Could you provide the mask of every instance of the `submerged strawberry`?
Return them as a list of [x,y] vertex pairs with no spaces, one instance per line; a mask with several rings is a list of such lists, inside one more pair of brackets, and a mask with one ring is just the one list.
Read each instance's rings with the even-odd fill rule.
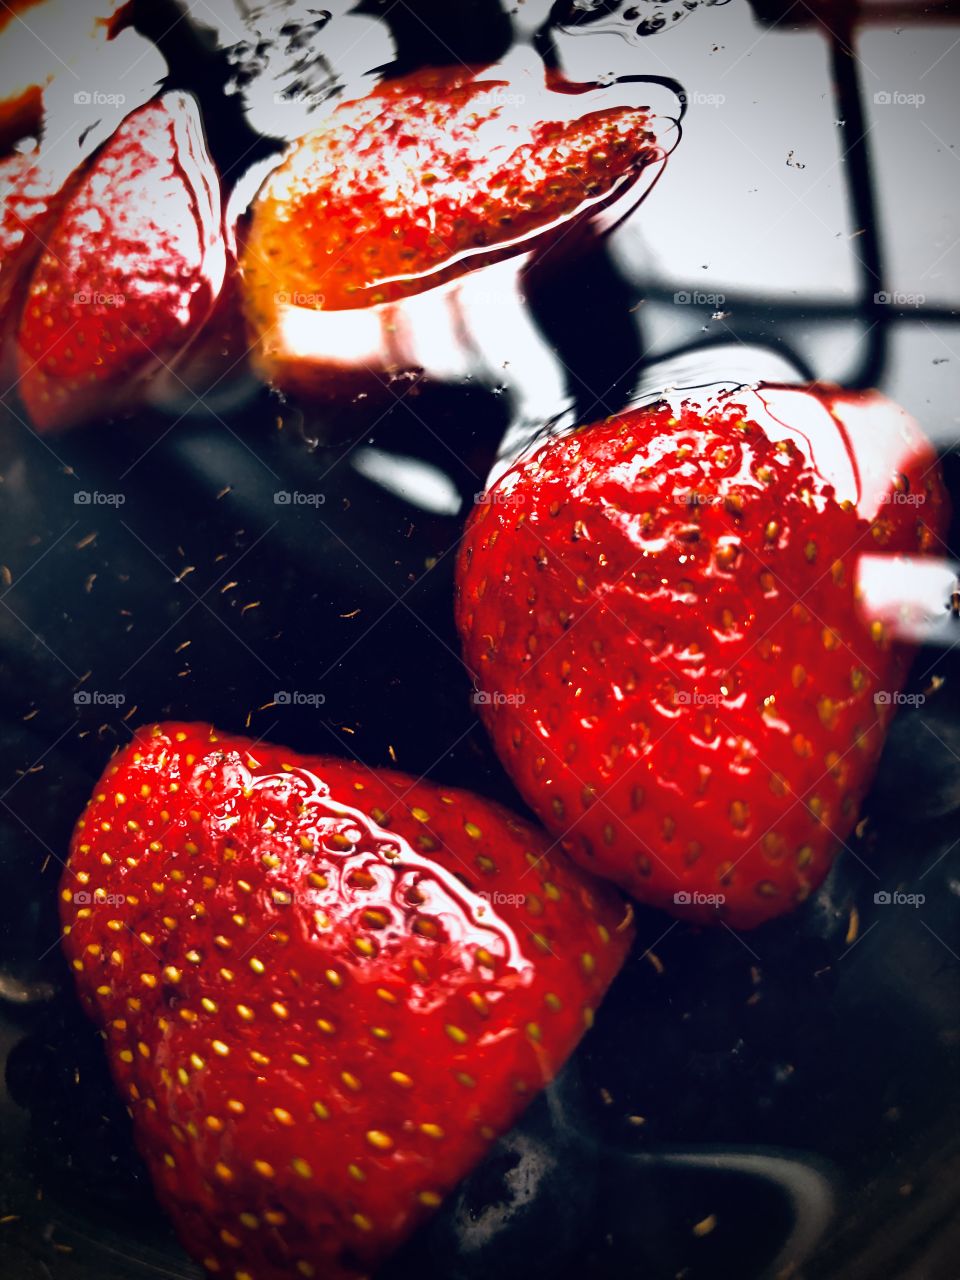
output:
[[205,148],[197,107],[191,96],[171,93],[131,114],[119,127],[70,196],[33,272],[19,330],[20,392],[34,423],[41,429],[60,429],[92,416],[117,411],[137,402],[142,379],[175,359],[209,313],[224,279],[225,259],[218,178]]
[[[574,221],[605,206],[664,155],[648,110],[621,106],[584,110],[576,95],[523,86],[524,93],[494,73],[458,68],[424,71],[386,82],[365,98],[338,106],[324,126],[299,141],[267,181],[255,203],[243,255],[248,317],[260,345],[259,360],[266,375],[281,385],[310,392],[324,376],[323,359],[339,357],[349,318],[331,317],[328,327],[315,322],[320,314],[392,304],[454,279],[469,268],[566,238]],[[395,316],[383,343],[391,349],[404,338],[393,331],[404,326]]]
[[542,835],[497,807],[459,791],[219,734],[207,726],[170,724],[140,731],[108,768],[77,828],[62,885],[63,940],[85,1003],[104,1030],[114,1078],[130,1105],[141,1150],[187,1248],[217,1274],[273,1280],[294,1276],[355,1277],[376,1266],[440,1201],[557,1070],[579,1040],[624,956],[630,933],[622,903],[571,867],[552,863]]
[[33,152],[16,151],[0,161],[0,327],[6,333],[16,305],[14,300],[17,285],[41,251],[44,237],[57,207],[65,176],[56,172]]
[[817,886],[852,828],[878,758],[894,695],[904,678],[909,655],[857,604],[857,562],[863,552],[922,554],[936,544],[945,524],[945,502],[934,456],[905,414],[880,396],[763,387],[713,401],[664,403],[618,416],[551,441],[501,476],[468,526],[459,564],[458,619],[467,664],[489,697],[482,710],[500,756],[528,803],[580,863],[615,880],[639,899],[699,920],[720,919],[749,927],[789,909]]

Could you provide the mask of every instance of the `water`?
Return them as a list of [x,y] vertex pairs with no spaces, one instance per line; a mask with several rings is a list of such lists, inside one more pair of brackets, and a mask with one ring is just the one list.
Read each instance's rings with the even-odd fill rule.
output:
[[[852,350],[852,378],[897,392],[945,447],[954,442],[954,406],[930,372],[945,316],[924,313],[923,324],[872,305],[877,261],[859,237],[847,292],[837,298],[814,246],[752,231],[749,188],[769,186],[786,210],[794,196],[732,140],[705,97],[725,92],[758,61],[786,95],[796,47],[786,32],[763,42],[722,88],[676,69],[710,66],[714,47],[730,42],[729,66],[756,37],[745,4],[702,8],[677,25],[681,4],[604,5],[596,23],[528,2],[511,21],[497,3],[437,4],[418,22],[403,5],[334,5],[295,17],[295,5],[278,6],[256,32],[258,7],[204,6],[175,27],[172,5],[142,6],[138,42],[108,79],[125,74],[128,105],[146,99],[158,78],[199,98],[211,152],[236,218],[285,145],[324,112],[336,91],[363,93],[384,66],[480,59],[534,67],[541,54],[600,89],[634,93],[685,130],[653,192],[612,242],[589,238],[565,261],[502,264],[442,293],[469,321],[470,341],[418,359],[434,371],[372,414],[360,388],[346,409],[278,399],[239,366],[206,402],[165,400],[122,420],[43,440],[25,428],[13,397],[1,427],[0,674],[0,1034],[7,1054],[0,1185],[0,1260],[13,1278],[194,1275],[150,1197],[92,1028],[78,1011],[57,945],[55,885],[72,825],[109,753],[135,723],[172,716],[432,777],[521,807],[476,718],[452,620],[452,568],[463,517],[485,484],[506,433],[518,441],[543,422],[597,419],[657,385],[734,377],[791,377],[827,368],[837,346]],[[935,1188],[955,1157],[958,864],[952,822],[960,797],[954,744],[956,656],[923,651],[912,687],[933,693],[898,718],[867,820],[822,889],[799,913],[747,936],[697,931],[640,910],[637,949],[567,1071],[395,1264],[396,1275],[612,1275],[761,1277],[793,1263],[821,1276],[889,1275],[868,1257],[872,1241],[912,1254],[936,1207]],[[720,230],[749,260],[798,259],[826,300],[780,296],[747,275],[672,279],[663,249],[671,227],[689,227],[693,206],[704,239],[677,232],[701,272]],[[821,139],[775,131],[765,110],[746,104],[735,131],[800,183],[834,164]],[[705,188],[670,186],[705,131],[729,157]],[[97,146],[117,121],[86,118],[62,146]],[[902,352],[905,333],[922,338],[924,379],[909,381]],[[874,902],[878,890],[924,892],[922,912]],[[854,156],[852,229],[873,207]],[[280,689],[323,693],[323,706],[275,702]],[[637,37],[637,25],[654,9],[669,15],[655,39]],[[726,302],[672,303],[676,290],[726,295]],[[123,505],[76,503],[76,492],[123,494]],[[74,88],[50,90],[66,127]],[[437,310],[425,303],[424,340],[437,345]],[[829,100],[827,56],[809,101]],[[809,168],[796,172],[782,162],[792,148]],[[739,165],[743,190],[722,186]],[[830,122],[850,111],[829,102]]]

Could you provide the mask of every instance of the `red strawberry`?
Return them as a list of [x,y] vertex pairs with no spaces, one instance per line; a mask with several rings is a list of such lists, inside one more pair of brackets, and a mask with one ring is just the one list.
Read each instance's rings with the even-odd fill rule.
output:
[[[658,122],[645,109],[602,105],[585,113],[576,93],[561,93],[522,83],[523,93],[496,73],[458,68],[420,72],[383,83],[365,98],[339,105],[324,127],[300,140],[266,182],[255,203],[243,256],[248,316],[260,344],[259,361],[265,376],[282,386],[308,394],[322,393],[348,362],[349,343],[367,367],[388,369],[402,361],[411,319],[392,304],[455,279],[468,269],[568,238],[572,224],[608,205],[665,154],[653,130]],[[372,317],[357,314],[364,309],[377,309]]]
[[65,176],[52,170],[47,163],[31,152],[14,152],[0,161],[0,325],[5,333],[15,307],[14,298],[17,284],[42,249],[43,239],[58,203]]
[[935,458],[906,414],[878,395],[767,387],[714,400],[662,402],[552,440],[501,476],[467,527],[459,565],[458,618],[467,663],[490,696],[482,710],[500,757],[527,801],[578,862],[615,880],[639,899],[697,920],[717,919],[715,894],[725,897],[719,917],[747,928],[788,910],[818,885],[851,829],[878,758],[891,705],[876,704],[875,695],[900,689],[909,656],[857,607],[857,558],[862,552],[922,553],[935,546],[947,515]]
[[174,360],[208,315],[224,278],[225,260],[218,178],[205,148],[196,103],[187,94],[171,93],[133,113],[122,123],[71,196],[33,273],[18,337],[22,397],[36,426],[53,430],[135,403],[141,379]]
[[571,867],[553,864],[542,836],[504,811],[467,793],[219,734],[207,726],[170,724],[140,731],[108,768],[76,830],[61,893],[66,948],[84,1001],[105,1032],[114,1077],[129,1106],[157,1191],[190,1251],[221,1276],[281,1280],[292,1276],[355,1277],[375,1266],[437,1205],[572,1052],[624,956],[631,932],[621,903]]

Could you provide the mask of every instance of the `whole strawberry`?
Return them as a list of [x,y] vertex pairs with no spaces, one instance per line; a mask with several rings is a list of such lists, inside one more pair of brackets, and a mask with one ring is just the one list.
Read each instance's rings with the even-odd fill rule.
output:
[[463,792],[219,734],[208,726],[167,724],[140,731],[108,768],[76,829],[61,892],[65,947],[83,1000],[106,1035],[109,1058],[158,1192],[188,1249],[217,1275],[279,1280],[295,1275],[336,1280],[368,1273],[432,1210],[558,1069],[592,1021],[593,1011],[624,958],[630,931],[622,902],[571,867],[553,863],[542,836],[504,811]]
[[36,427],[50,431],[139,404],[142,380],[175,360],[209,314],[225,277],[226,252],[221,223],[219,180],[205,147],[197,106],[190,96],[175,91],[137,110],[122,123],[71,194],[34,269],[19,328],[20,393]]
[[[551,92],[541,84],[513,84],[495,72],[460,67],[425,71],[384,82],[367,97],[339,105],[324,126],[297,142],[267,181],[254,204],[243,256],[247,313],[258,344],[257,358],[265,376],[284,388],[322,395],[350,363],[351,350],[365,368],[384,373],[407,360],[407,348],[417,348],[413,316],[390,305],[455,279],[468,270],[550,244],[573,245],[572,228],[633,187],[642,172],[664,158],[652,115],[644,109],[615,106],[586,110],[572,93]],[[426,325],[452,324],[437,314]],[[369,318],[355,314],[364,309],[378,309]]]
[[551,440],[501,476],[468,524],[459,563],[457,616],[467,664],[484,694],[481,710],[501,759],[528,803],[579,863],[613,879],[639,899],[687,917],[749,927],[791,909],[820,882],[853,826],[877,761],[894,699],[910,657],[857,603],[857,564],[861,553],[916,554],[938,548],[947,513],[935,458],[905,414],[879,395],[768,387],[718,398],[657,403]]

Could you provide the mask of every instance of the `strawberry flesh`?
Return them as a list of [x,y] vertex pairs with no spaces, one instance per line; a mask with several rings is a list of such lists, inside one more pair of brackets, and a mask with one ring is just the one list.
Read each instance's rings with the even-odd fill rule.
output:
[[114,1080],[129,1104],[139,1142],[158,1191],[187,1248],[217,1274],[275,1280],[292,1276],[354,1277],[374,1267],[432,1210],[551,1077],[576,1045],[625,955],[631,929],[622,901],[569,865],[552,862],[542,835],[497,807],[461,792],[331,759],[304,757],[197,725],[168,724],[142,730],[111,763],[77,827],[61,888],[64,945],[84,1002],[105,1033]]
[[[254,205],[243,256],[247,314],[255,333],[264,343],[268,375],[272,350],[281,342],[283,314],[293,306],[309,311],[355,309],[398,301],[541,241],[551,231],[556,241],[573,219],[604,206],[664,154],[653,133],[653,118],[645,109],[620,106],[569,116],[575,95],[540,91],[526,99],[505,82],[467,69],[423,71],[384,83],[365,98],[338,106],[325,126],[298,141],[267,181]],[[549,113],[569,115],[567,119],[549,119]]]
[[894,693],[903,685],[909,654],[859,607],[855,587],[860,553],[917,554],[936,549],[947,515],[935,457],[901,411],[879,396],[780,388],[705,405],[687,401],[633,411],[551,441],[502,475],[467,527],[458,570],[458,619],[467,664],[490,697],[481,709],[499,755],[527,802],[579,862],[613,879],[638,898],[685,917],[749,927],[784,912],[811,894],[854,825],[879,755]]
[[173,360],[209,314],[224,279],[225,259],[217,175],[205,148],[196,104],[187,94],[171,93],[131,114],[120,126],[69,199],[34,270],[18,334],[22,397],[37,428],[53,430],[137,404],[141,379]]

